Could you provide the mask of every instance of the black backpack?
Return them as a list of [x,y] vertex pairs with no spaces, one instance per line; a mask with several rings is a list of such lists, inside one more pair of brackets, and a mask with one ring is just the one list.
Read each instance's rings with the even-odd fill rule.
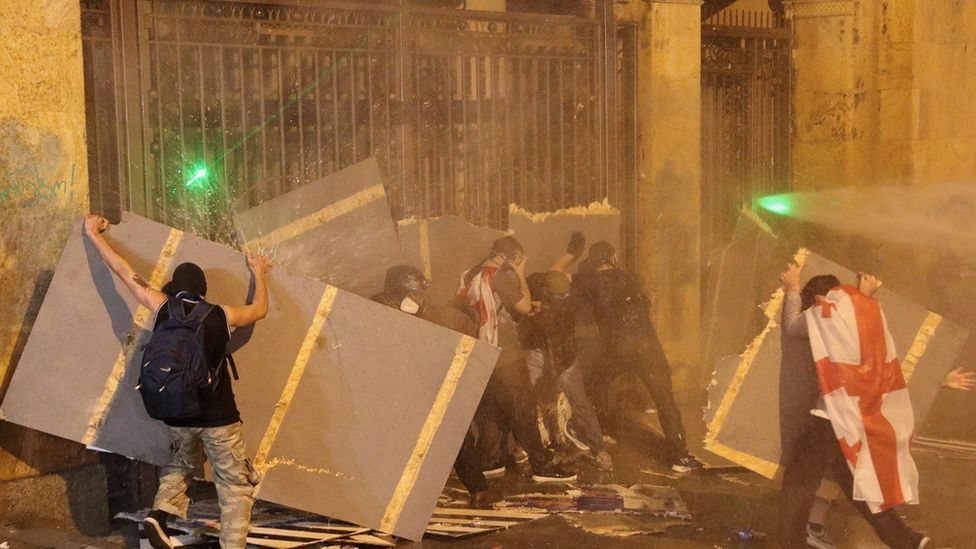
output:
[[167,301],[169,317],[155,328],[149,341],[144,348],[138,387],[146,409],[150,417],[163,420],[191,418],[200,415],[199,390],[209,387],[217,380],[217,372],[209,367],[206,354],[204,320],[216,306],[202,301],[198,302],[189,314],[185,314],[182,299],[172,298]]

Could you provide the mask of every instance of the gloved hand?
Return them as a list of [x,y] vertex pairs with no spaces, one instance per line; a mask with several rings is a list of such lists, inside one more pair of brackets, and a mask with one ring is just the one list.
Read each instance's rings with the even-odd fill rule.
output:
[[567,248],[567,253],[571,254],[574,258],[578,258],[584,253],[586,242],[585,236],[581,232],[575,231],[571,234],[571,238]]

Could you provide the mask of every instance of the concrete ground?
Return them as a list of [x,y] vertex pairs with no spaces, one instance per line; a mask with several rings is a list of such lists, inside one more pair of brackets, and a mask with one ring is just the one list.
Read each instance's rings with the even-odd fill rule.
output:
[[[742,469],[701,471],[676,478],[655,456],[660,444],[653,429],[633,419],[623,422],[616,434],[621,442],[610,449],[617,469],[611,474],[600,474],[591,466],[583,466],[580,481],[589,483],[648,484],[670,484],[676,487],[694,516],[691,524],[669,528],[662,533],[627,537],[613,537],[592,534],[576,528],[558,515],[507,530],[456,541],[428,538],[418,542],[400,544],[405,549],[508,549],[579,548],[612,549],[655,548],[693,549],[775,547],[778,487],[772,482]],[[916,448],[914,455],[920,472],[922,504],[900,509],[909,524],[932,535],[935,542],[930,548],[976,549],[976,524],[969,516],[976,507],[976,481],[973,477],[975,457],[952,455]],[[127,547],[122,536],[123,524],[119,523],[111,536],[93,539],[54,527],[45,527],[40,518],[35,525],[3,526],[0,519],[0,544],[6,541],[11,548],[58,547],[72,548],[95,547],[110,549]],[[844,500],[832,508],[828,526],[829,534],[838,546],[845,548],[870,549],[883,547],[867,526]],[[507,493],[524,493],[537,491],[538,486],[513,471],[498,481]],[[730,533],[743,528],[768,533],[769,540],[748,542],[730,541]]]

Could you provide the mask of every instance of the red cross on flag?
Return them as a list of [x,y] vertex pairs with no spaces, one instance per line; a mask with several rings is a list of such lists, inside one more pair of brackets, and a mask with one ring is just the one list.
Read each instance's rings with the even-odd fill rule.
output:
[[833,289],[806,312],[810,340],[828,416],[854,477],[853,498],[867,503],[873,512],[879,512],[904,503],[918,503],[918,474],[909,450],[914,430],[913,410],[894,346],[879,302],[844,284]]

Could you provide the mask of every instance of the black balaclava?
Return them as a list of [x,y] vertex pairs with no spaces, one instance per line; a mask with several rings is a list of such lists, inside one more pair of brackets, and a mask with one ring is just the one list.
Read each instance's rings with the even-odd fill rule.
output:
[[207,284],[205,275],[202,269],[196,264],[187,262],[179,265],[174,271],[172,280],[163,287],[163,292],[172,297],[174,297],[183,291],[194,296],[201,297],[205,296],[207,292]]
[[604,264],[609,264],[613,259],[615,252],[615,248],[609,243],[605,241],[601,241],[591,245],[588,256],[585,262],[591,268],[595,270]]

